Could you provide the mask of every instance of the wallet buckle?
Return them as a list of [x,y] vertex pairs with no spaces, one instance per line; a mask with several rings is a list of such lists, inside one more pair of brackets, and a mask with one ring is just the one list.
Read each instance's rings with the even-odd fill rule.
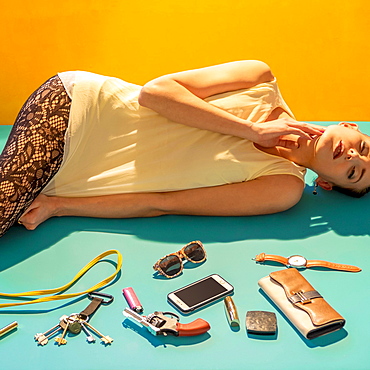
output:
[[299,303],[297,302],[304,304],[311,303],[311,299],[305,295],[303,291],[299,291],[295,293],[290,299],[293,303]]

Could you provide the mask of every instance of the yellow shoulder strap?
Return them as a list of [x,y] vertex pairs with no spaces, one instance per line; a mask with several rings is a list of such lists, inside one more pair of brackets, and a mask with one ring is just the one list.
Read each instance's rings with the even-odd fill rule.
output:
[[120,270],[122,265],[122,256],[120,252],[116,250],[109,250],[99,255],[88,263],[86,266],[82,268],[70,282],[58,288],[18,293],[0,293],[0,297],[16,297],[39,296],[62,292],[69,288],[72,285],[80,278],[91,268],[101,260],[107,256],[113,254],[117,254],[117,260],[116,271],[111,275],[105,279],[88,289],[84,291],[75,293],[65,294],[58,294],[46,297],[38,298],[31,300],[23,302],[10,303],[6,303],[0,304],[0,308],[25,305],[30,304],[52,301],[61,300],[75,297],[89,293],[97,290],[103,287],[113,280],[116,277]]

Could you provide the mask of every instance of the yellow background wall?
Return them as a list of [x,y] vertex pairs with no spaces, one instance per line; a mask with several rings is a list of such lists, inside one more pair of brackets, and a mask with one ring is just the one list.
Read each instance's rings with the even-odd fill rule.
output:
[[70,0],[56,1],[2,0],[0,15],[0,99],[1,115],[0,124],[12,124],[22,104],[32,91],[48,78],[60,71],[80,69],[120,77],[134,83],[143,84],[148,80],[162,74],[240,59],[259,59],[268,63],[277,77],[285,99],[299,120],[340,120],[369,121],[370,51],[369,45],[370,25],[370,2],[366,0],[341,1],[337,0],[142,0],[135,1],[119,0]]

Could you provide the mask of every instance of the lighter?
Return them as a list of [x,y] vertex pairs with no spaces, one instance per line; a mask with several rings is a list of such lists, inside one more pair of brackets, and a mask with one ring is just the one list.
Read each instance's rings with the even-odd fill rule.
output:
[[124,297],[125,297],[130,308],[134,311],[138,313],[142,313],[144,310],[135,292],[132,287],[127,287],[129,288],[125,288],[122,290]]

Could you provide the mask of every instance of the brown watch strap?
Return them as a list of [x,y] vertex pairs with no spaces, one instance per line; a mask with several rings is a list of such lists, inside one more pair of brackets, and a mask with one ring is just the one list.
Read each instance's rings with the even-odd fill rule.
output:
[[263,253],[260,253],[253,259],[257,262],[272,261],[280,263],[284,265],[287,265],[288,263],[288,259],[284,257],[276,255],[272,255]]
[[307,263],[306,267],[308,268],[313,267],[323,267],[331,269],[340,270],[350,272],[359,272],[362,270],[359,267],[350,265],[334,263],[321,260],[308,260]]
[[[305,268],[318,267],[323,267],[331,269],[344,271],[351,272],[358,272],[362,271],[360,267],[350,265],[334,263],[321,260],[308,260]],[[257,263],[258,262],[262,263],[266,261],[272,261],[280,263],[287,266],[288,264],[288,258],[276,255],[272,255],[263,253],[259,253],[254,259]]]

